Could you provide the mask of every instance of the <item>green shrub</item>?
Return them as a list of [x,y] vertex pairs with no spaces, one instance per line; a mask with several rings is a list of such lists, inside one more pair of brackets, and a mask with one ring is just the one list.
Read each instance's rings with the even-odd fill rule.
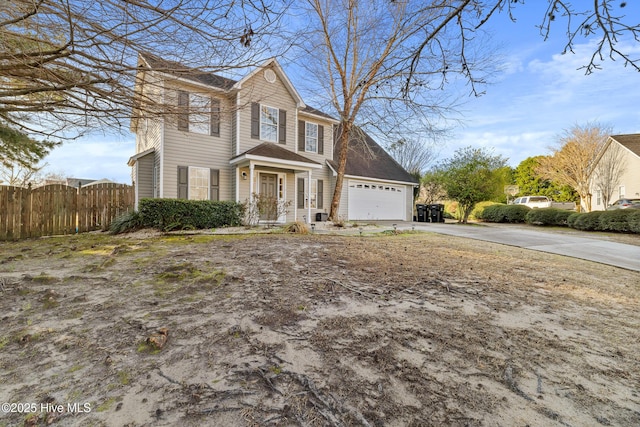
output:
[[529,207],[522,205],[515,205],[495,204],[486,207],[479,215],[479,219],[489,222],[502,223],[524,223],[527,213],[531,210]]
[[577,222],[581,215],[583,215],[583,214],[578,212],[574,212],[570,214],[567,219],[567,226],[571,228],[576,228],[575,223]]
[[142,217],[144,226],[167,231],[179,229],[202,229],[241,225],[244,212],[243,206],[239,203],[227,201],[210,201],[175,199],[141,199],[140,204],[140,213]]
[[[600,229],[599,219],[604,211],[594,211],[592,212],[576,214],[578,215],[573,219],[571,227],[579,230],[586,231],[596,231]],[[573,215],[569,217],[570,219]]]
[[485,208],[492,205],[499,204],[496,202],[488,201],[484,201],[476,204],[470,215],[470,219],[481,219],[480,217]]
[[636,209],[633,209],[631,214],[630,214],[628,218],[629,228],[631,232],[636,233],[640,233],[640,210]]
[[527,213],[525,218],[527,223],[537,225],[545,225],[566,226],[568,217],[575,212],[567,210],[554,208],[543,208],[539,209],[532,209]]
[[142,215],[136,211],[131,211],[117,217],[111,222],[109,229],[109,234],[118,234],[135,231],[144,227]]
[[615,210],[602,212],[599,218],[599,230],[604,231],[627,232],[633,231],[630,221],[634,214],[638,212],[631,209],[627,209],[623,210]]

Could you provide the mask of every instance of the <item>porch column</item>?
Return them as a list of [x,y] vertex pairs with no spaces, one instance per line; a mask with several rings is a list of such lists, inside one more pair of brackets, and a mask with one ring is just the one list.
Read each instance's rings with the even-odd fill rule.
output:
[[254,196],[254,164],[250,162],[249,169],[249,197],[250,202],[253,202]]
[[307,175],[307,207],[307,223],[311,223],[311,174],[311,170],[308,170]]

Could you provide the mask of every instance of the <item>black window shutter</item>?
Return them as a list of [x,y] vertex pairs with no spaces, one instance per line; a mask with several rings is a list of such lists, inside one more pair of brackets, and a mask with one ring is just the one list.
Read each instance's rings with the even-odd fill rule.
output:
[[189,95],[187,91],[178,90],[178,105],[179,109],[178,114],[178,129],[184,131],[189,131]]
[[305,151],[306,130],[306,126],[305,121],[299,119],[298,124],[298,150],[301,151]]
[[318,149],[318,154],[324,154],[324,126],[320,125],[318,125],[318,144],[317,151]]
[[316,196],[317,202],[317,208],[322,210],[323,206],[323,180],[317,180],[317,198]]
[[211,98],[211,111],[210,136],[220,136],[220,99]]
[[297,207],[300,208],[304,208],[305,190],[305,182],[304,178],[298,178],[297,181],[298,185],[297,192]]
[[188,199],[188,167],[184,166],[178,166],[178,178],[177,182],[178,190],[178,199]]
[[260,139],[260,104],[256,103],[251,103],[251,139]]
[[279,143],[282,144],[286,144],[286,111],[284,110],[279,110]]
[[210,200],[215,201],[221,200],[219,198],[219,170],[215,169],[211,169],[210,172],[211,173],[210,178]]

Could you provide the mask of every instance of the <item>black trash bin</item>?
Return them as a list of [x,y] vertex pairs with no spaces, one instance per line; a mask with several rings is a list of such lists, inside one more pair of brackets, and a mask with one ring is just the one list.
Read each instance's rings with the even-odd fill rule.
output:
[[427,222],[428,218],[427,205],[423,204],[416,204],[417,218],[417,222]]
[[432,205],[428,205],[428,214],[429,222],[435,223],[434,222],[440,223],[444,222],[444,205],[442,204],[430,204]]

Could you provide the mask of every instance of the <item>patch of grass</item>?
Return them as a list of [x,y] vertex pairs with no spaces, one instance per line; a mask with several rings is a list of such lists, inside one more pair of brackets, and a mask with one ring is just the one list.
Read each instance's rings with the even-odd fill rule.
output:
[[98,406],[97,405],[96,411],[99,412],[103,412],[109,410],[117,400],[115,397],[111,397]]
[[269,367],[269,370],[276,375],[279,375],[281,372],[282,374],[282,369],[280,366],[276,365]]
[[78,309],[76,310],[68,311],[65,317],[65,319],[76,319],[80,318],[84,314],[84,310]]
[[80,370],[84,367],[80,365],[74,365],[66,371],[70,374]]
[[38,276],[32,277],[32,281],[43,284],[47,284],[55,282],[59,279],[55,277],[47,274],[43,272],[41,272]]
[[56,307],[59,306],[59,302],[52,296],[48,296],[50,297],[46,297],[43,301],[43,309],[48,310]]
[[117,375],[118,375],[118,379],[119,383],[123,385],[127,385],[130,383],[130,379],[129,374],[127,371],[119,371]]
[[155,355],[159,353],[160,353],[161,350],[150,344],[146,342],[146,340],[139,343],[137,348],[137,352],[140,353]]
[[9,342],[10,341],[9,338],[5,337],[1,337],[3,338],[0,338],[0,350],[2,350]]

